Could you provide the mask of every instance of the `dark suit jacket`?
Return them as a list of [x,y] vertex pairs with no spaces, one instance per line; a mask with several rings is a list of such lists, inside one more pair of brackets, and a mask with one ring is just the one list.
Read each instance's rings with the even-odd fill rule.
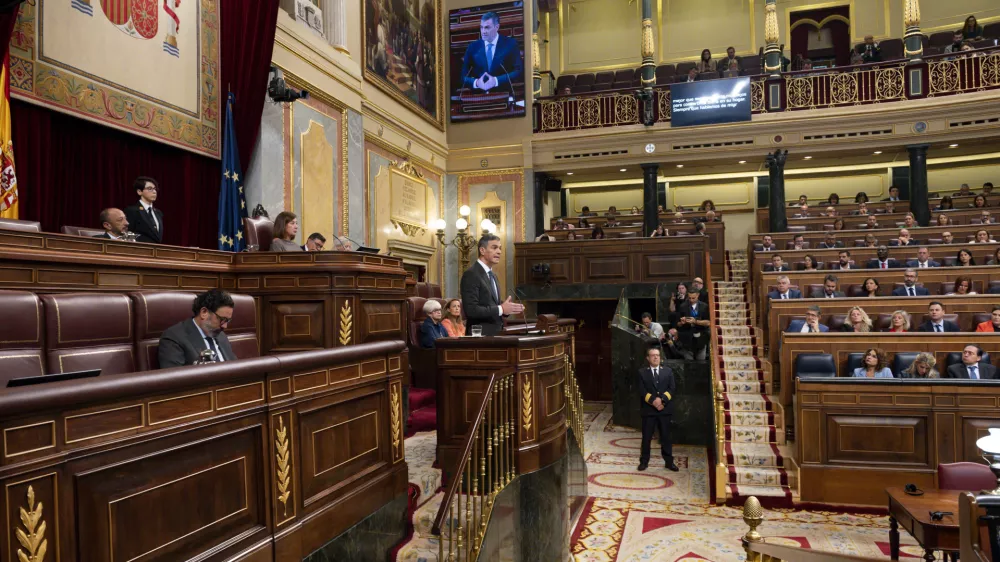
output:
[[[875,258],[868,261],[866,267],[868,269],[880,269],[879,259]],[[887,260],[889,268],[900,268],[899,261],[894,258],[890,258]]]
[[497,335],[502,331],[503,321],[498,308],[501,303],[496,297],[490,280],[482,265],[477,260],[463,274],[460,285],[462,304],[466,314],[466,334],[471,336],[471,326],[476,325],[481,325],[483,335],[490,336]]
[[781,272],[786,272],[791,271],[791,267],[786,264],[784,264],[779,268],[775,268],[771,265],[770,269],[766,269],[766,271]]
[[[912,268],[916,269],[920,267],[918,260],[908,260],[906,264],[908,268]],[[940,263],[936,261],[932,260],[928,260],[928,267],[940,267]]]
[[844,248],[845,247],[843,242],[841,241],[837,241],[831,246],[827,245],[825,241],[820,243],[819,248],[826,249],[840,248]]
[[911,238],[908,244],[900,244],[898,239],[894,239],[889,241],[889,246],[897,246],[906,247],[917,246],[921,245],[921,240]]
[[769,246],[764,246],[762,243],[762,249],[759,251],[777,251],[777,247],[773,244]]
[[834,291],[833,297],[828,297],[823,289],[820,289],[818,293],[813,293],[815,294],[810,295],[810,298],[845,298],[845,293],[841,291]]
[[137,203],[124,209],[125,216],[129,224],[129,229],[138,235],[136,239],[139,242],[154,243],[162,243],[164,224],[163,214],[161,210],[154,206],[153,211],[159,224],[158,228],[148,213],[144,211],[140,204]]
[[[788,327],[785,331],[788,333],[800,333],[806,321],[799,319],[791,321]],[[823,324],[819,324],[819,332],[829,332],[829,327]]]
[[[943,325],[944,332],[961,332],[959,326],[955,323],[950,321],[944,320]],[[922,323],[916,331],[921,332],[934,332],[933,324],[929,321]]]
[[[929,290],[923,287],[916,286],[914,287],[916,296],[929,296]],[[907,293],[906,287],[900,287],[893,290],[892,296],[908,296]]]
[[424,321],[421,326],[420,335],[420,343],[422,348],[431,349],[435,347],[435,340],[442,337],[448,337],[447,331],[443,325],[434,323],[432,319],[428,317]]
[[[686,324],[682,326],[678,325],[678,331],[680,339],[687,345],[689,349],[699,349],[708,344],[708,337],[709,327],[696,326],[690,324]],[[697,320],[710,320],[710,315],[708,305],[700,301],[697,304]],[[677,314],[677,318],[690,317],[694,316],[691,304],[685,301],[678,309]],[[697,338],[693,337],[696,334],[703,334]]]
[[[789,292],[788,299],[801,299],[802,297],[801,291],[789,289],[788,294]],[[780,294],[777,290],[775,290],[768,293],[768,298],[773,300],[777,300],[781,299]]]
[[[207,343],[200,334],[192,319],[187,319],[168,328],[160,338],[159,347],[159,360],[160,368],[168,368],[194,364],[200,357],[201,352],[207,348]],[[237,359],[224,332],[221,332],[216,338],[217,345],[225,361],[231,361]]]
[[[668,416],[673,414],[673,398],[676,388],[676,383],[672,371],[661,363],[656,383],[653,379],[652,370],[648,365],[638,371],[642,403],[640,412],[642,416]],[[663,410],[657,410],[652,404],[658,397],[664,404]]]
[[[968,370],[964,363],[957,363],[948,367],[944,378],[969,379]],[[980,379],[997,379],[997,371],[996,367],[989,363],[983,362],[978,362],[978,373]]]
[[1000,286],[996,287],[994,287],[987,291],[988,294],[1000,294]]
[[499,34],[491,65],[487,62],[485,43],[481,38],[469,44],[464,55],[462,66],[463,85],[471,89],[475,81],[485,73],[497,78],[498,86],[490,91],[497,92],[511,93],[512,83],[521,80],[523,76],[522,57],[516,40],[508,36]]

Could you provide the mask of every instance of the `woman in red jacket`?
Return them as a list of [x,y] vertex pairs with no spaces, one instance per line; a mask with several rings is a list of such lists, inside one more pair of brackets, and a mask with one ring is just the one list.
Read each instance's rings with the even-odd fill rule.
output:
[[983,322],[978,325],[975,332],[1000,332],[1000,305],[995,305],[993,308],[991,313],[992,317],[990,321]]

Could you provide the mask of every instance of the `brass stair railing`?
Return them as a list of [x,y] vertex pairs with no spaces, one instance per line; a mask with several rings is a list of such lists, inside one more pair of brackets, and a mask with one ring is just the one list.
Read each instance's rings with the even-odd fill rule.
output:
[[565,396],[567,407],[567,414],[566,418],[568,427],[572,428],[574,437],[580,450],[581,454],[585,454],[584,423],[584,415],[582,394],[578,386],[573,365],[568,355],[565,358],[566,374],[564,388]]
[[490,375],[477,415],[471,423],[463,441],[462,452],[434,521],[432,533],[439,537],[439,562],[473,562],[478,558],[496,496],[517,476],[516,458],[518,417],[516,375],[514,371]]

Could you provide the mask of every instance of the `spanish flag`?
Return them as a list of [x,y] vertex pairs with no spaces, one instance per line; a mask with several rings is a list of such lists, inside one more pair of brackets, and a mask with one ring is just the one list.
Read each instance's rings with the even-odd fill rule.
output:
[[10,59],[8,54],[4,57],[2,72],[0,72],[0,82],[3,86],[3,96],[0,100],[0,218],[18,219],[18,192],[14,161],[11,124],[9,75]]

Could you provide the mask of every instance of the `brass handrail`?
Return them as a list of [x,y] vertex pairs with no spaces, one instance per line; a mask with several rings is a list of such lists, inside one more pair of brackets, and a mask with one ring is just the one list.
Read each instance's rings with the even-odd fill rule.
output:
[[517,386],[515,371],[510,370],[490,375],[478,410],[463,439],[462,451],[432,526],[432,534],[439,536],[439,560],[473,562],[478,557],[496,495],[516,477]]
[[[726,464],[725,441],[725,421],[723,387],[718,370],[719,346],[718,337],[718,316],[716,312],[716,285],[711,277],[711,267],[707,267],[705,276],[710,318],[709,345],[709,356],[710,370],[713,387],[716,437],[715,441],[716,471],[716,484],[713,494],[717,503],[722,503],[727,499],[726,484],[728,480],[728,468]],[[705,264],[710,263],[706,251]]]
[[585,450],[583,404],[582,394],[579,389],[575,375],[574,367],[568,356],[564,356],[566,372],[564,390],[568,414],[566,418],[566,422],[569,427],[573,429],[573,434],[581,453],[585,455]]

